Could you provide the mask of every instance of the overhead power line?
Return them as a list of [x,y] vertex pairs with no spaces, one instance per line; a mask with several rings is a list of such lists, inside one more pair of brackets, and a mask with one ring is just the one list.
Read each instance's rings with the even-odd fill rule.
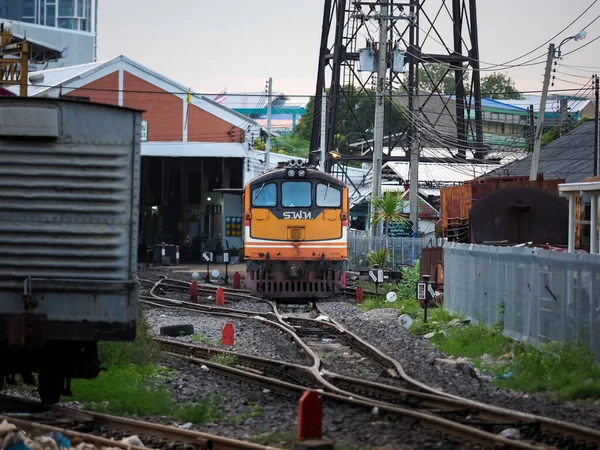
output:
[[[187,95],[187,91],[141,90],[115,89],[84,87],[71,88],[63,86],[62,90],[81,91],[110,92],[117,92],[143,94],[179,95],[183,96]],[[494,91],[492,92],[482,92],[481,96],[506,95],[510,95],[515,93],[510,91]],[[310,98],[315,94],[285,94],[289,98]],[[263,94],[246,94],[242,93],[238,94],[232,93],[227,93],[228,97],[238,96],[255,97],[259,97]],[[579,89],[569,88],[562,89],[558,88],[549,90],[549,92],[573,92]],[[208,97],[218,95],[214,93],[194,93],[191,97]],[[49,88],[58,90],[58,86],[50,85],[30,84],[27,86]],[[386,97],[398,98],[407,97],[408,93],[397,93],[393,94],[387,94]],[[542,90],[525,90],[518,93],[523,94],[533,94],[540,93]],[[422,97],[428,97],[432,95],[428,92],[412,94],[413,96]],[[353,98],[368,97],[372,98],[373,94],[354,94]],[[343,95],[339,95],[338,98],[343,98]],[[226,106],[218,105],[226,108]]]

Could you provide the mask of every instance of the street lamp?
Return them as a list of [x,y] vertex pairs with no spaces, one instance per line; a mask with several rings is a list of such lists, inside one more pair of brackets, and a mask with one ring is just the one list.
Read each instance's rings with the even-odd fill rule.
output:
[[535,134],[534,146],[530,171],[530,181],[536,181],[541,146],[541,141],[543,126],[545,115],[546,102],[552,69],[553,60],[557,58],[561,59],[561,46],[571,40],[579,41],[583,39],[587,36],[587,32],[582,30],[575,35],[563,39],[556,50],[553,42],[549,45],[543,86],[538,115],[538,119]]
[[556,55],[555,58],[560,59],[561,57],[561,49],[562,45],[571,40],[578,41],[585,39],[588,33],[583,30],[576,34],[576,35],[565,38],[559,45],[556,51]]

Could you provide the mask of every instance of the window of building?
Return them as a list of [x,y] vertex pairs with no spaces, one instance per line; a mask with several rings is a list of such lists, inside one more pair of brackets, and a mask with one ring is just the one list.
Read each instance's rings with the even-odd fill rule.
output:
[[264,184],[252,190],[251,195],[252,205],[256,207],[272,207],[276,206],[277,202],[277,187],[273,182],[268,184]]
[[283,207],[309,207],[312,203],[312,187],[310,182],[302,181],[291,181],[282,183],[282,203]]
[[319,183],[318,182],[316,192],[316,205],[320,207],[339,207],[341,204],[341,191],[334,187],[329,184]]
[[56,26],[56,6],[54,5],[47,5],[46,16],[46,25],[49,26]]
[[58,19],[58,27],[60,28],[69,29],[73,29],[73,20],[71,19]]
[[59,7],[59,16],[64,17],[73,17],[74,15],[74,0],[60,0]]

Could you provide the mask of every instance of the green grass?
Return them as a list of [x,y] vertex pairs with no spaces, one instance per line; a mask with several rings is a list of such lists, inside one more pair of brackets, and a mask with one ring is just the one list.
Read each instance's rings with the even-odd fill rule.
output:
[[479,358],[485,354],[495,358],[510,352],[512,345],[512,341],[504,336],[497,328],[476,324],[477,325],[461,326],[448,329],[443,333],[437,333],[431,338],[430,343],[443,352],[449,355],[465,357],[473,359]]
[[515,358],[503,366],[494,368],[493,372],[497,375],[512,374],[506,378],[497,378],[494,383],[501,387],[520,390],[528,392],[548,392],[556,394],[560,400],[573,400],[590,398],[595,399],[600,398],[600,367],[595,363],[593,353],[587,348],[581,345],[552,343],[536,348],[530,345],[518,343],[514,347]]
[[209,358],[209,361],[219,364],[229,366],[233,366],[237,361],[237,357],[233,355],[229,355],[225,354],[223,355],[216,355]]
[[229,422],[235,423],[237,422],[241,422],[249,418],[256,417],[262,414],[263,410],[261,406],[249,404],[250,411],[228,418]]
[[108,371],[102,372],[96,379],[90,380],[72,379],[72,389],[75,395],[72,399],[83,403],[86,408],[94,411],[119,414],[134,414],[140,416],[154,415],[165,416],[188,422],[203,423],[214,421],[221,417],[221,399],[217,394],[203,397],[197,404],[178,404],[167,389],[163,385],[166,378],[173,376],[170,371],[152,364],[146,365],[123,365],[110,367]]
[[134,342],[101,342],[99,345],[99,358],[102,364],[108,366],[129,364],[142,365],[154,363],[158,361],[160,353],[160,348],[149,333],[149,326],[145,321],[140,308],[138,315],[138,324],[136,338]]
[[63,401],[75,400],[81,402],[86,409],[113,414],[123,414],[143,416],[164,416],[185,422],[200,423],[212,422],[222,417],[222,399],[218,393],[205,396],[199,402],[178,404],[165,386],[166,381],[175,375],[173,371],[159,365],[160,349],[149,334],[149,328],[140,310],[136,340],[132,342],[100,342],[99,347],[99,356],[103,367],[107,368],[95,380],[73,379],[71,387],[74,397],[63,397]]

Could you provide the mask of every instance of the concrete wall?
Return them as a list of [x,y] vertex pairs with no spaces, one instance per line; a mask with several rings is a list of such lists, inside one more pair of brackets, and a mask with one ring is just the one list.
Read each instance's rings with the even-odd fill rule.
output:
[[13,21],[12,29],[14,34],[21,35],[26,35],[27,38],[61,49],[65,49],[64,53],[65,57],[56,62],[50,62],[47,67],[44,65],[38,65],[38,69],[49,69],[90,63],[94,61],[94,50],[96,39],[95,34],[52,27],[49,27]]

